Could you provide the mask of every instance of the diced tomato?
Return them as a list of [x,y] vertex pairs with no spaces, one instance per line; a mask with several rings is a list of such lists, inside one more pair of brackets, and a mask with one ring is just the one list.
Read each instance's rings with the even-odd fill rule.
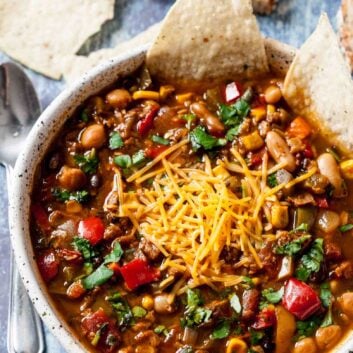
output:
[[326,197],[322,197],[316,196],[315,199],[316,203],[319,208],[325,208],[325,209],[329,208],[329,206],[328,201]]
[[314,154],[311,146],[309,142],[306,142],[306,146],[303,152],[304,157],[307,158],[312,159],[314,156]]
[[146,135],[149,131],[149,130],[153,128],[153,125],[154,119],[156,116],[159,110],[159,108],[157,107],[153,107],[149,113],[141,120],[137,123],[137,129],[138,133],[142,136]]
[[290,278],[286,283],[282,302],[284,307],[291,313],[301,320],[305,320],[321,308],[321,302],[319,297],[312,287],[311,287],[305,283],[294,278]]
[[169,148],[169,146],[161,145],[157,145],[155,146],[151,146],[146,148],[145,151],[145,156],[152,159],[156,158],[159,154],[163,152]]
[[260,311],[260,312],[256,317],[255,321],[252,325],[252,328],[259,330],[267,328],[276,325],[276,317],[274,308],[271,304],[271,306],[266,307]]
[[160,277],[160,271],[157,269],[149,265],[147,261],[138,258],[125,265],[120,268],[120,271],[125,281],[127,286],[130,290],[134,290],[141,285],[149,283],[159,279]]
[[92,246],[97,244],[103,239],[105,227],[101,219],[97,217],[90,217],[86,219],[79,222],[78,231],[79,235],[84,238],[88,240]]
[[37,262],[39,270],[43,278],[46,282],[49,282],[57,276],[59,268],[59,261],[57,260],[55,255],[53,251],[47,251],[37,257]]
[[86,316],[82,320],[81,325],[83,332],[87,337],[95,346],[100,352],[108,353],[115,352],[121,340],[120,334],[114,323],[114,321],[109,318],[102,308],[99,308],[97,311]]
[[38,203],[32,204],[31,211],[36,223],[40,229],[44,232],[49,232],[51,231],[51,227],[49,222],[47,213],[46,212],[42,206]]
[[291,137],[297,137],[301,139],[304,139],[308,137],[311,133],[312,132],[311,127],[306,121],[306,120],[301,117],[296,117],[290,124],[290,125],[287,130],[287,134]]
[[242,88],[240,84],[235,82],[232,82],[228,84],[221,87],[221,91],[222,97],[225,102],[229,104],[234,102],[241,97]]
[[265,151],[265,147],[258,152],[255,153],[251,153],[250,158],[250,165],[251,167],[255,167],[261,165],[262,163],[263,158]]

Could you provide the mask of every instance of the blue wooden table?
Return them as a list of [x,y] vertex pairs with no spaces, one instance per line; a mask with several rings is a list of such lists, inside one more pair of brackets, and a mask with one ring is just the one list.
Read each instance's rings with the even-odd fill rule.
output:
[[[296,47],[300,46],[313,30],[322,11],[327,12],[334,26],[336,26],[336,16],[340,0],[281,0],[275,14],[258,18],[262,32],[266,35],[290,44]],[[114,45],[130,38],[142,31],[154,23],[160,21],[174,1],[170,0],[116,0],[115,19],[105,24],[100,34],[95,36],[81,48],[80,53],[84,55],[93,50]],[[5,176],[4,170],[0,168],[0,208],[2,212],[0,219],[0,276],[2,284],[0,288],[0,353],[6,353],[7,309],[8,305],[9,261],[10,245],[7,230],[7,200]],[[37,90],[43,109],[66,87],[64,82],[51,80],[26,69]],[[46,344],[48,353],[65,353],[53,336],[46,329]],[[0,63],[10,59],[0,52]]]

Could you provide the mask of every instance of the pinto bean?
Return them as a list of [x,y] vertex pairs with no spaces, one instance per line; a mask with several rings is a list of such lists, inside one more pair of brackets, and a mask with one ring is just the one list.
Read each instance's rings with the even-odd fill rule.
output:
[[170,295],[166,294],[159,294],[161,295],[157,295],[154,299],[154,309],[157,313],[162,314],[169,314],[173,313],[176,309],[175,303],[171,302],[171,298]]
[[338,303],[340,307],[344,314],[345,314],[352,319],[353,319],[353,292],[349,292],[342,294],[343,295],[338,298]]
[[317,347],[314,339],[309,337],[302,339],[296,343],[294,348],[293,353],[316,353],[317,351]]
[[260,297],[260,292],[256,289],[248,289],[250,290],[246,290],[243,292],[242,301],[243,310],[242,313],[242,318],[245,320],[250,320],[254,318],[258,310],[258,308]]
[[107,94],[106,99],[109,104],[115,108],[122,109],[126,108],[128,104],[132,101],[132,98],[130,94],[127,90],[123,89],[115,89]]
[[217,116],[210,112],[204,104],[200,103],[193,103],[190,107],[192,113],[193,113],[200,118],[202,124],[205,124],[208,130],[211,134],[217,135],[221,135],[224,131],[224,127],[223,123],[219,120]]
[[76,190],[80,188],[84,185],[86,181],[86,177],[82,170],[78,168],[72,168],[67,166],[63,166],[59,172],[57,176],[57,179],[61,187],[62,187],[71,191],[72,190]]
[[82,145],[85,149],[98,148],[102,147],[105,142],[106,139],[105,132],[103,125],[99,124],[95,124],[88,126],[83,132],[81,136],[81,143]]
[[282,97],[282,93],[279,87],[278,86],[270,85],[270,86],[266,88],[264,95],[266,102],[266,103],[273,104],[277,103]]
[[286,163],[285,169],[290,172],[294,171],[296,167],[296,162],[294,156],[290,152],[290,150],[285,140],[277,133],[273,131],[271,131],[267,134],[265,142],[271,156],[277,163]]
[[334,157],[329,153],[323,153],[318,157],[317,162],[320,173],[325,176],[329,180],[330,184],[334,187],[333,196],[338,198],[346,196],[346,190],[344,181],[340,174],[339,167]]
[[320,350],[324,350],[332,348],[337,342],[340,338],[342,333],[341,330],[340,326],[336,325],[329,325],[331,326],[323,327],[319,328],[316,332],[315,338],[316,340],[317,346],[318,346]]

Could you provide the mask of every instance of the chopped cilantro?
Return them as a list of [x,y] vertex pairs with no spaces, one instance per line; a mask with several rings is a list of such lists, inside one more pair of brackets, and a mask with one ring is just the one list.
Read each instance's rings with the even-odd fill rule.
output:
[[124,252],[123,251],[119,242],[117,241],[115,241],[114,246],[112,252],[104,257],[104,263],[106,264],[114,262],[119,262]]
[[99,163],[99,159],[96,155],[95,149],[93,149],[87,153],[83,155],[76,155],[75,154],[74,159],[77,165],[81,168],[84,173],[91,174],[95,173],[97,169]]
[[239,298],[237,294],[233,294],[230,298],[230,305],[234,311],[238,314],[240,314],[242,309]]
[[147,162],[147,159],[143,150],[141,150],[137,152],[132,156],[132,165],[137,167],[146,162]]
[[206,308],[200,306],[203,302],[197,290],[187,289],[187,303],[186,310],[184,313],[184,317],[181,322],[183,327],[195,327],[210,320],[212,313],[212,311]]
[[277,291],[276,291],[272,288],[268,288],[263,290],[261,294],[260,309],[262,309],[266,307],[270,304],[275,304],[279,303],[282,299],[284,291],[284,287],[282,287]]
[[303,281],[307,281],[310,276],[314,273],[316,273],[320,270],[324,255],[323,250],[323,239],[317,238],[313,243],[307,254],[303,255],[297,268],[295,274],[298,279]]
[[119,292],[118,292],[116,293],[115,293],[111,296],[107,298],[114,310],[114,311],[118,317],[119,326],[127,326],[134,323],[134,317],[129,305],[127,301],[123,298]]
[[158,334],[164,334],[166,337],[168,334],[169,333],[167,328],[163,325],[157,325],[159,326],[155,327],[154,332]]
[[267,184],[272,188],[276,187],[278,185],[277,176],[276,178],[276,173],[272,173],[274,174],[270,174],[267,178]]
[[311,239],[311,235],[307,234],[281,246],[279,246],[275,248],[275,252],[276,254],[293,256],[300,252],[304,243]]
[[112,276],[113,276],[114,272],[108,268],[103,264],[102,263],[96,270],[86,277],[82,279],[82,283],[84,288],[89,290],[101,285],[108,281]]
[[252,278],[246,276],[242,276],[242,282],[245,287],[252,288],[254,287],[254,282],[253,284]]
[[332,304],[330,304],[328,308],[327,312],[322,322],[321,323],[320,327],[326,327],[332,325],[334,323],[332,313]]
[[346,224],[341,226],[340,225],[339,230],[342,232],[346,232],[353,229],[353,224]]
[[321,321],[319,317],[314,316],[307,320],[303,321],[297,321],[296,323],[297,333],[295,337],[296,340],[299,340],[305,337],[309,337],[312,336],[319,327]]
[[153,135],[152,138],[151,138],[153,142],[158,144],[165,145],[170,145],[170,141],[169,140],[157,135]]
[[227,142],[226,139],[222,139],[216,138],[212,136],[207,133],[204,127],[198,126],[194,129],[194,130],[190,132],[190,138],[192,147],[195,152],[201,148],[203,148],[206,150],[210,150],[216,147],[224,146]]
[[118,166],[124,169],[129,168],[131,167],[132,163],[131,157],[128,155],[121,155],[114,157],[114,163]]
[[330,290],[329,285],[328,283],[325,283],[320,286],[320,298],[324,307],[327,308],[328,308],[331,306],[332,302],[332,294]]
[[228,337],[230,333],[230,322],[225,320],[226,321],[222,321],[218,324],[216,326],[211,334],[211,338],[214,339],[222,339]]
[[93,261],[92,260],[96,255],[95,251],[94,250],[88,240],[82,237],[77,236],[73,238],[72,244],[75,250],[80,252],[84,260],[89,263]]
[[105,324],[104,322],[96,332],[92,340],[91,339],[91,344],[95,347],[97,346],[100,340],[102,333],[106,328],[108,325],[107,321]]
[[233,127],[240,126],[243,122],[245,117],[249,114],[250,110],[250,106],[245,100],[241,99],[240,98],[237,102],[231,105],[226,105],[222,104],[220,105],[219,114],[222,121],[225,125],[229,127]]
[[70,200],[74,200],[80,203],[84,203],[88,201],[89,197],[89,193],[85,190],[71,192],[65,189],[58,188],[54,188],[53,190],[52,188],[52,194],[57,200],[61,202],[65,202]]
[[290,233],[303,232],[307,232],[309,229],[309,227],[307,223],[301,223],[299,226],[290,231]]
[[132,313],[135,318],[144,318],[142,317],[146,316],[147,312],[143,307],[139,306],[134,306],[132,309]]
[[186,126],[189,131],[191,128],[191,124],[196,118],[197,117],[193,114],[186,114],[181,117],[187,121],[187,122]]
[[86,109],[84,109],[81,113],[80,119],[84,122],[87,123],[89,121],[89,117],[88,113]]
[[120,148],[124,146],[124,143],[121,136],[118,132],[114,131],[110,133],[109,146],[110,149],[113,150]]
[[235,139],[235,137],[239,135],[240,129],[240,125],[238,126],[236,126],[229,129],[226,134],[226,139],[231,142]]
[[265,337],[265,333],[263,331],[257,330],[252,330],[251,328],[250,333],[250,341],[251,345],[255,345],[259,344],[261,340]]

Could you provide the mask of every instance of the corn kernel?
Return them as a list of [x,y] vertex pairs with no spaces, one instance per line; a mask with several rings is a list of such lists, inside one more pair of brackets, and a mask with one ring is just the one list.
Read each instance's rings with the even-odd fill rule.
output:
[[241,141],[247,151],[251,151],[256,150],[260,148],[264,145],[264,142],[258,131],[257,130],[245,136],[241,137]]
[[160,97],[163,101],[164,100],[172,93],[176,90],[175,89],[173,86],[170,85],[160,86],[160,93],[159,91]]
[[347,179],[353,180],[353,159],[349,159],[351,160],[347,160],[340,163],[340,167],[343,177]]
[[223,166],[219,165],[214,168],[213,169],[213,174],[217,177],[221,178],[222,179],[226,179],[231,176],[230,175],[230,174]]
[[247,346],[245,342],[242,339],[238,338],[231,338],[227,343],[226,353],[246,353],[247,351]]
[[260,284],[261,282],[260,278],[258,277],[253,277],[252,279],[252,283],[256,286]]
[[263,107],[259,107],[257,108],[251,109],[250,113],[251,117],[255,118],[256,122],[260,122],[262,120],[266,118],[266,109]]
[[176,99],[179,104],[182,104],[186,102],[186,101],[190,101],[192,99],[193,95],[193,93],[182,93],[184,94],[180,94],[176,95]]
[[154,301],[152,297],[153,296],[148,295],[144,295],[146,296],[143,296],[141,304],[144,309],[148,310],[152,310],[154,306]]
[[278,229],[282,229],[286,227],[288,224],[288,206],[280,205],[273,205],[271,208],[271,223],[274,227]]
[[160,97],[159,92],[151,91],[142,91],[140,90],[133,93],[133,99],[135,100],[144,99],[155,100],[159,100]]
[[271,114],[275,113],[276,109],[276,107],[274,105],[270,104],[268,104],[267,107],[267,115],[271,115]]

